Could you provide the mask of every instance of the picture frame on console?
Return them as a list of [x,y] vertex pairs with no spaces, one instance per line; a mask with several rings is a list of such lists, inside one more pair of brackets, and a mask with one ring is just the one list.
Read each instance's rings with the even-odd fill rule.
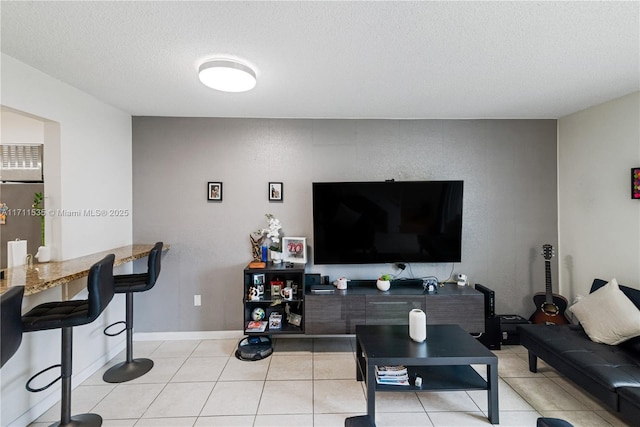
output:
[[282,240],[283,258],[285,262],[297,263],[306,264],[307,260],[306,237],[283,237]]
[[640,167],[636,167],[631,169],[631,198],[636,200],[640,200]]
[[223,182],[207,182],[207,201],[222,201],[223,197]]

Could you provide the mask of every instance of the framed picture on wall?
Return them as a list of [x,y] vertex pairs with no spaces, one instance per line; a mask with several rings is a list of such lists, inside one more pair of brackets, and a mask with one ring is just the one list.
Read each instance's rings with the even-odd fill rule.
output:
[[223,182],[207,182],[207,201],[222,201],[223,197]]
[[282,237],[283,258],[285,262],[298,263],[307,263],[306,238],[302,237]]
[[281,182],[269,182],[268,185],[268,200],[271,201],[283,201],[283,183]]
[[636,167],[631,169],[631,198],[634,199],[640,200],[640,167]]

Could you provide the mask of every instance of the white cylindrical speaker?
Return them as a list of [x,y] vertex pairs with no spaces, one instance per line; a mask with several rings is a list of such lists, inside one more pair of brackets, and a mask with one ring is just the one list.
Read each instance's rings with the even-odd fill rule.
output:
[[411,339],[417,342],[424,342],[427,336],[426,331],[426,314],[422,310],[418,309],[414,309],[409,312],[409,335]]

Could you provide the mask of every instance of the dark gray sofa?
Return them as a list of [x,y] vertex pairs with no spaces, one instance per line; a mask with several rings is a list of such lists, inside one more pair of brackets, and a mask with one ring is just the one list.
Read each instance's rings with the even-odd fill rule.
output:
[[[618,345],[612,346],[591,341],[580,325],[550,325],[534,324],[518,326],[521,343],[529,351],[529,369],[533,372],[537,372],[537,358],[539,358],[597,398],[608,407],[633,424],[640,420],[640,337],[636,337]],[[640,290],[620,285],[620,289],[640,310]],[[592,292],[607,284],[605,280],[595,279],[591,288]]]

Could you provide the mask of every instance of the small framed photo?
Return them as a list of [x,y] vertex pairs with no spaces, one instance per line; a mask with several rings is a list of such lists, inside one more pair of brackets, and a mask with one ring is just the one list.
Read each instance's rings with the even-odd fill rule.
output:
[[283,258],[285,262],[298,263],[307,263],[306,238],[302,237],[282,237]]
[[631,169],[631,198],[634,199],[640,200],[640,167],[636,167]]
[[253,284],[256,285],[264,285],[265,283],[265,274],[254,274],[253,277]]
[[270,281],[271,299],[277,300],[276,299],[281,299],[281,291],[283,287],[283,282],[273,281],[271,283]]
[[298,294],[298,287],[299,289],[298,283],[293,280],[286,280],[286,282],[285,282],[287,287],[291,287],[293,291],[294,296],[297,296]]
[[283,183],[281,182],[269,182],[268,185],[268,200],[271,201],[283,201]]
[[207,201],[223,201],[223,182],[207,182]]

